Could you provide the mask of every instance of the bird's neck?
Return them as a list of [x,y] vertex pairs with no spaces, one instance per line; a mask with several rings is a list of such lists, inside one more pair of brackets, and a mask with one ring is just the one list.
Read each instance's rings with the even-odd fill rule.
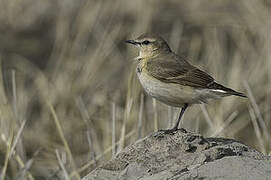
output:
[[165,53],[170,53],[168,52],[161,51],[158,49],[156,50],[144,52],[145,51],[139,51],[139,56],[135,58],[140,61],[143,60],[147,61],[149,59],[156,58],[160,56]]

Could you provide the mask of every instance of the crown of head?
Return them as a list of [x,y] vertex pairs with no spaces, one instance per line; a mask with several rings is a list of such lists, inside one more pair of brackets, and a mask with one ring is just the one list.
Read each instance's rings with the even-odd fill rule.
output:
[[139,49],[139,55],[138,60],[139,58],[150,57],[155,56],[161,53],[167,52],[171,52],[170,48],[167,43],[163,38],[158,35],[154,34],[147,33],[143,34],[134,40],[129,40],[125,42],[130,43],[137,46]]

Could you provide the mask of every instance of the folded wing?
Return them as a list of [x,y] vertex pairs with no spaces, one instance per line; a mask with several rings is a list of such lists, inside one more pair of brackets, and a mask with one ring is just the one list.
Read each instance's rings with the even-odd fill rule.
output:
[[217,83],[214,80],[211,76],[197,68],[188,63],[183,57],[179,57],[175,55],[172,57],[162,56],[159,58],[152,59],[147,62],[147,72],[152,76],[158,79],[163,82],[168,83],[174,83],[179,84],[185,86],[190,86],[196,88],[208,89],[215,90],[221,90],[222,93],[225,92],[225,94],[231,95],[235,95],[245,97],[247,97],[243,94],[235,91],[231,89]]
[[151,60],[150,59],[147,63],[147,72],[148,72],[154,77],[164,82],[169,83],[175,83],[186,86],[191,86],[197,88],[208,88],[208,85],[214,82],[214,80],[211,76],[195,67],[188,63],[187,61],[183,60],[177,59],[177,57],[160,57],[162,58],[158,58]]

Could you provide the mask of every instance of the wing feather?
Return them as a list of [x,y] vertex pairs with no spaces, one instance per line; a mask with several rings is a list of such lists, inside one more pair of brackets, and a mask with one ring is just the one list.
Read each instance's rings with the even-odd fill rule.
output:
[[163,57],[162,55],[162,57],[150,60],[147,63],[147,72],[154,77],[164,82],[169,83],[175,83],[186,86],[190,86],[198,88],[208,88],[208,85],[213,83],[215,81],[214,80],[211,76],[197,68],[188,63],[185,59],[181,59],[181,57]]
[[225,95],[234,95],[243,97],[247,97],[244,94],[233,90],[215,82],[211,76],[197,68],[188,63],[185,58],[175,55],[169,56],[162,56],[158,58],[152,59],[147,61],[147,72],[152,76],[158,79],[163,82],[168,83],[174,83],[179,84],[185,86],[189,86],[197,88],[209,89],[216,90],[220,90],[221,93],[225,92]]

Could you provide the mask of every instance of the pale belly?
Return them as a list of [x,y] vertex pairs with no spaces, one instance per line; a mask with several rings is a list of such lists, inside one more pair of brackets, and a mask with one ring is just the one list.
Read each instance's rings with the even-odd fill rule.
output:
[[218,98],[220,97],[212,93],[208,90],[197,89],[187,86],[183,86],[173,83],[165,83],[149,75],[143,70],[142,72],[137,72],[138,77],[145,91],[151,96],[162,102],[171,106],[178,107],[183,107],[185,103],[188,104],[199,104],[207,101],[207,99],[212,98]]

